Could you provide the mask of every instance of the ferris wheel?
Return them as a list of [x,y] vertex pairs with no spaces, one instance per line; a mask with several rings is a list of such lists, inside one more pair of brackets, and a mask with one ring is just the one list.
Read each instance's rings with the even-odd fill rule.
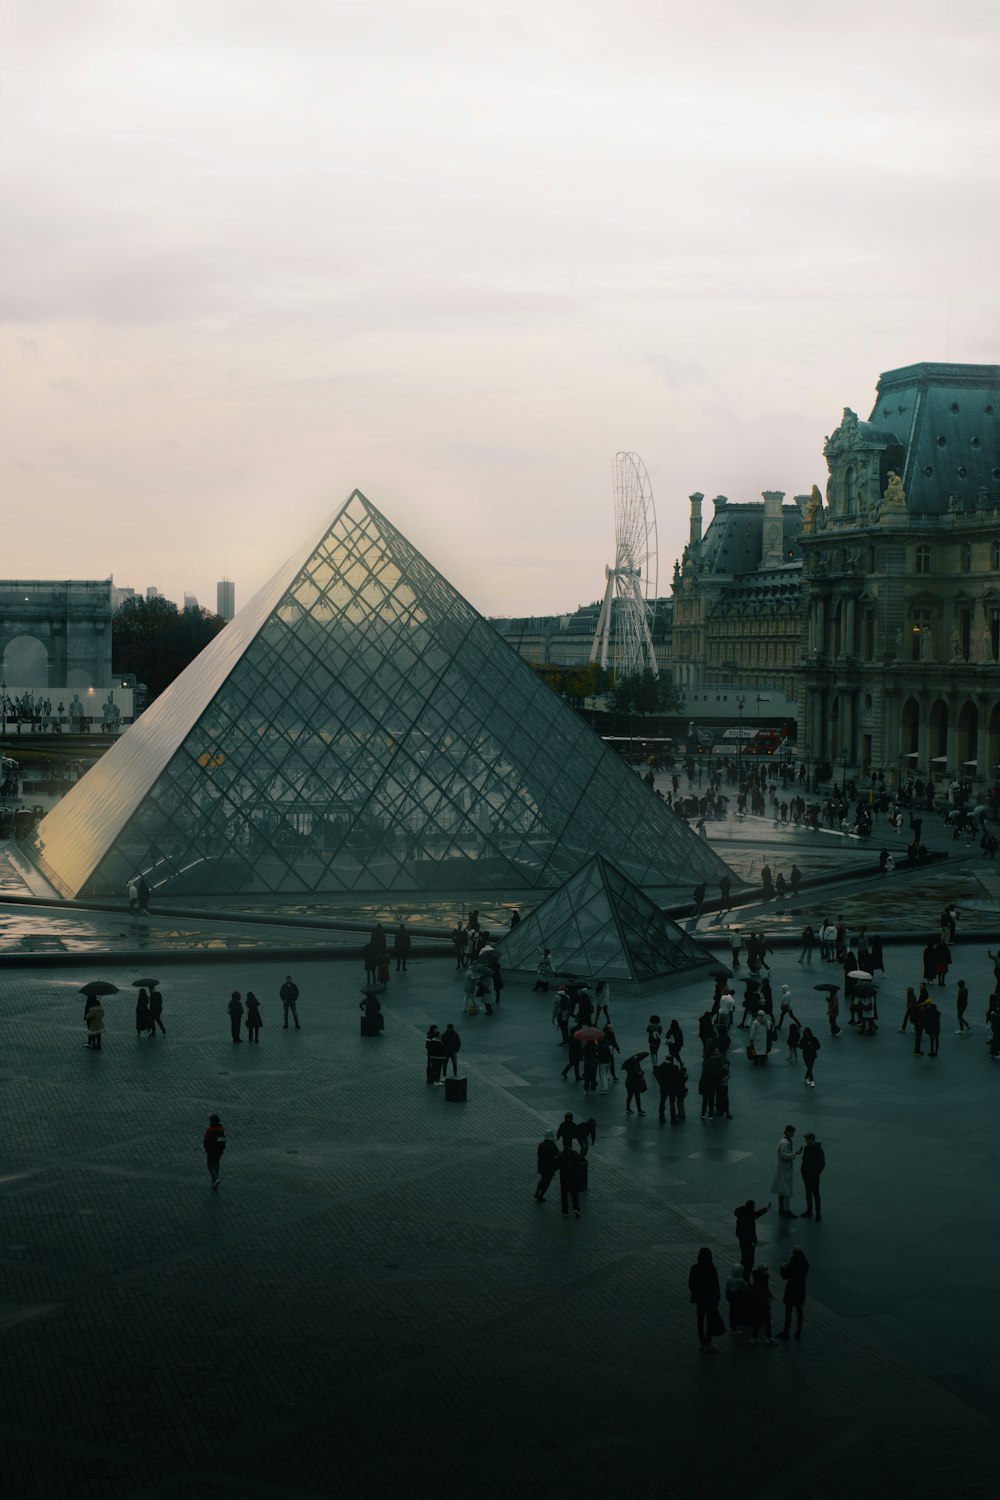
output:
[[610,666],[617,678],[649,671],[658,678],[651,632],[657,597],[658,565],[656,518],[650,479],[641,458],[635,453],[617,452],[612,465],[615,526],[615,565],[605,567],[606,589],[595,631],[590,660],[606,668]]

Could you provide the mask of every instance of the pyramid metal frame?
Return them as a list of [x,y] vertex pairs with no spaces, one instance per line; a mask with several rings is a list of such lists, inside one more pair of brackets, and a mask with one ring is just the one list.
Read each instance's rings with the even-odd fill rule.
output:
[[360,893],[460,893],[554,889],[593,851],[605,852],[645,887],[672,890],[696,880],[717,881],[727,868],[616,756],[358,490],[321,530],[291,558],[38,826],[33,851],[43,873],[65,896],[117,894],[139,869],[160,895],[238,894],[282,901]]
[[719,964],[714,955],[663,911],[619,869],[601,855],[595,855],[496,944],[504,970],[513,974],[533,974],[544,947],[550,949],[556,972],[648,987],[672,977]]

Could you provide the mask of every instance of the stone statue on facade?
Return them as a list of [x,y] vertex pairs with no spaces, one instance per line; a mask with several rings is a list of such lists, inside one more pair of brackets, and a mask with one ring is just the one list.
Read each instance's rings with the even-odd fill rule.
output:
[[803,524],[803,534],[813,534],[817,526],[819,513],[822,509],[822,497],[818,486],[814,484],[804,509]]
[[984,627],[981,638],[980,659],[982,663],[994,664],[994,659],[992,645],[991,633],[989,627]]
[[931,633],[929,627],[925,627],[920,631],[919,648],[919,658],[921,662],[929,662],[931,659]]
[[897,628],[895,632],[895,660],[901,660],[903,656],[903,637],[901,628]]
[[[889,471],[887,479],[887,485],[883,498],[883,506],[885,512],[893,511],[897,512],[905,510],[905,493],[901,478],[895,471]],[[886,519],[885,513],[882,519]]]
[[960,633],[956,627],[951,632],[951,662],[964,662],[965,658],[962,647],[962,643]]

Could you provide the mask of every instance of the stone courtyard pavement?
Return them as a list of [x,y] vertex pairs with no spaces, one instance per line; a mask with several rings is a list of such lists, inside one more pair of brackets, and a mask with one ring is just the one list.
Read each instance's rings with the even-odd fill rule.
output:
[[[953,975],[970,981],[974,1036],[955,1038],[950,984],[940,1059],[918,1058],[897,1030],[900,994],[919,968],[917,948],[888,948],[878,1037],[824,1039],[812,1091],[782,1053],[755,1073],[735,1050],[731,1122],[701,1122],[694,1087],[684,1125],[659,1127],[651,1095],[645,1119],[625,1116],[622,1083],[586,1105],[580,1087],[564,1080],[549,999],[510,985],[496,1017],[464,1018],[451,961],[418,957],[389,987],[385,1037],[360,1039],[356,966],[306,959],[296,965],[303,1031],[282,1030],[277,989],[288,967],[257,958],[211,967],[161,965],[167,1038],[135,1039],[132,990],[110,998],[103,1053],[85,1049],[79,983],[101,974],[99,961],[82,954],[80,973],[43,969],[0,970],[0,1485],[5,1496],[225,1500],[235,1497],[464,1497],[658,1495],[787,1497],[993,1495],[996,1483],[1000,1367],[997,1130],[1000,1066],[989,1061],[981,1021],[992,972],[983,947],[958,947]],[[803,1341],[766,1348],[725,1336],[713,1358],[699,1356],[686,1276],[700,1244],[711,1246],[723,1281],[735,1256],[731,1208],[749,1196],[768,1201],[777,1140],[786,1121],[817,1132],[827,1152],[823,1223],[763,1218],[760,1253],[780,1291],[779,1262],[797,1240],[812,1262]],[[532,1203],[535,1144],[568,1107],[599,1122],[582,1220],[562,1219],[556,1190],[542,1207]],[[624,1053],[640,1047],[649,1013],[680,1017],[688,1037],[686,1060],[697,1078],[696,1018],[711,991],[703,981],[653,999],[617,999],[612,1007]],[[453,1105],[424,1083],[424,1030],[452,1019],[461,1030],[469,1103]],[[823,965],[799,966],[793,949],[773,958],[775,985],[790,980],[801,1019],[818,1022]],[[233,986],[262,997],[265,1025],[260,1047],[231,1044],[224,1005]],[[211,1193],[200,1139],[211,1110],[220,1111],[230,1140],[219,1193]],[[114,968],[106,976],[125,987],[134,974]]]

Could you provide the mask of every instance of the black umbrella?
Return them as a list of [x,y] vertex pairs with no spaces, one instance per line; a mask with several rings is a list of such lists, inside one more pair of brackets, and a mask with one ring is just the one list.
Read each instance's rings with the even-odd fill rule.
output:
[[723,981],[731,977],[731,971],[723,968],[718,968],[709,971],[709,977],[715,981]]
[[625,1063],[631,1062],[633,1061],[640,1062],[648,1057],[649,1055],[648,1051],[631,1055],[625,1059]]
[[822,983],[813,986],[814,990],[822,992],[834,993],[839,991],[840,985],[829,983]]
[[359,992],[364,996],[376,995],[385,992],[387,986],[383,983],[378,983],[363,986]]
[[157,987],[159,982],[157,979],[149,978],[140,978],[132,981],[132,987],[143,988],[149,989]]
[[877,994],[877,986],[870,983],[860,983],[855,985],[853,994],[857,997],[864,998],[874,998]]
[[118,987],[111,982],[94,980],[89,982],[80,988],[78,992],[88,997],[103,996],[119,992]]

